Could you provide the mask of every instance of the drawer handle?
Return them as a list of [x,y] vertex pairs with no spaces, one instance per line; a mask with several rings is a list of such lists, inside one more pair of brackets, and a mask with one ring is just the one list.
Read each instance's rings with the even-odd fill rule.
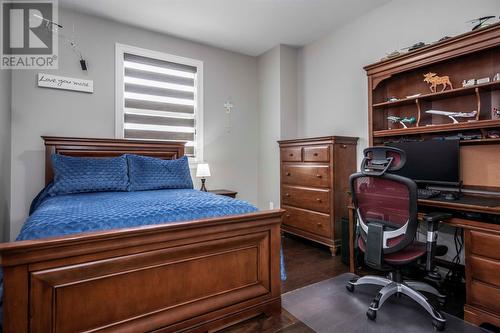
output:
[[293,153],[290,153],[289,156],[292,156],[290,157],[294,156]]
[[317,227],[322,227],[322,224],[321,223],[317,223]]
[[288,214],[287,213],[286,218],[290,218],[290,214]]
[[315,153],[312,155],[317,156],[318,156],[318,153]]
[[319,198],[316,199],[317,202],[321,202],[322,200]]
[[286,197],[290,197],[290,194],[288,193],[285,194]]
[[346,144],[342,144],[341,147],[342,148],[344,149],[348,147],[347,146]]
[[288,172],[287,171],[286,176],[291,176],[291,174],[292,173]]
[[322,175],[318,174],[315,176],[318,178],[322,178]]

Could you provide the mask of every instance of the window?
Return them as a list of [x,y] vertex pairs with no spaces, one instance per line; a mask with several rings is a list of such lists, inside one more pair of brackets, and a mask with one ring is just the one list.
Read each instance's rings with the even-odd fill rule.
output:
[[202,126],[203,122],[202,75],[203,64],[201,61],[124,45],[116,44],[116,134],[117,138],[170,141],[186,141],[186,155],[190,157],[192,161],[203,161]]

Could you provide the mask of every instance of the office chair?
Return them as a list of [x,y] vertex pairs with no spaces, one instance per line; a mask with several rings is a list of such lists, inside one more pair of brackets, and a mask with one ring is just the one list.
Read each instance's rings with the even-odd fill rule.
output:
[[452,217],[448,213],[430,213],[423,218],[428,225],[427,244],[416,242],[415,238],[418,226],[417,209],[417,185],[413,180],[388,172],[399,170],[406,162],[405,152],[399,149],[390,147],[373,147],[365,149],[360,172],[350,176],[350,184],[353,202],[357,214],[358,234],[357,241],[358,247],[365,255],[365,262],[369,267],[383,271],[391,271],[387,278],[376,276],[365,276],[349,281],[346,288],[353,293],[355,286],[370,284],[378,285],[383,287],[371,303],[367,312],[367,317],[371,320],[375,320],[377,312],[386,300],[394,294],[404,294],[422,306],[432,317],[433,326],[440,331],[446,327],[446,320],[443,315],[430,304],[425,296],[418,291],[423,291],[436,295],[440,301],[444,302],[445,296],[440,294],[437,289],[425,283],[416,281],[404,281],[402,275],[402,268],[409,265],[426,256],[426,269],[432,277],[436,277],[436,273],[432,264],[437,237],[437,226],[440,221]]

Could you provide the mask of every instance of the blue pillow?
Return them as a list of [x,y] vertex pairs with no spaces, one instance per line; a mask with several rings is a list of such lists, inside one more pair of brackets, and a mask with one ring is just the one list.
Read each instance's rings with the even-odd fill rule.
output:
[[129,174],[130,182],[129,191],[153,190],[158,189],[192,189],[193,185],[189,167],[188,158],[185,156],[179,159],[171,160],[164,160],[157,158],[128,154],[127,155],[129,166]]
[[93,158],[73,157],[56,154],[52,154],[52,163],[54,174],[53,186],[49,189],[48,194],[52,196],[75,193],[110,191],[127,191],[129,182],[127,160],[125,155],[113,158]]

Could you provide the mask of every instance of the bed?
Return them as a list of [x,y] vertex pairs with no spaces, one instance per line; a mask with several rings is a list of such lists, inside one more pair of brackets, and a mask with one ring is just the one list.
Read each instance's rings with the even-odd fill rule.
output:
[[[43,201],[22,229],[19,241],[0,244],[0,255],[3,272],[3,332],[172,332],[176,331],[202,332],[215,330],[262,313],[275,314],[281,310],[280,289],[280,225],[283,212],[279,210],[258,212],[242,202],[232,202],[230,198],[192,190],[168,190],[131,193],[103,193],[81,194],[71,198],[57,197]],[[110,157],[126,154],[136,154],[173,160],[184,155],[184,144],[123,140],[43,137],[46,149],[45,180],[49,184],[53,177],[51,154],[60,154],[69,156]],[[73,213],[87,216],[79,223],[69,223],[67,216],[59,221],[53,213],[59,207],[68,207],[68,201]],[[172,214],[162,218],[143,209],[152,203],[164,207],[170,203]],[[123,216],[113,210],[121,205],[130,210]],[[138,222],[132,212],[148,216]],[[62,230],[68,235],[60,236]],[[174,213],[179,210],[185,214]]]

